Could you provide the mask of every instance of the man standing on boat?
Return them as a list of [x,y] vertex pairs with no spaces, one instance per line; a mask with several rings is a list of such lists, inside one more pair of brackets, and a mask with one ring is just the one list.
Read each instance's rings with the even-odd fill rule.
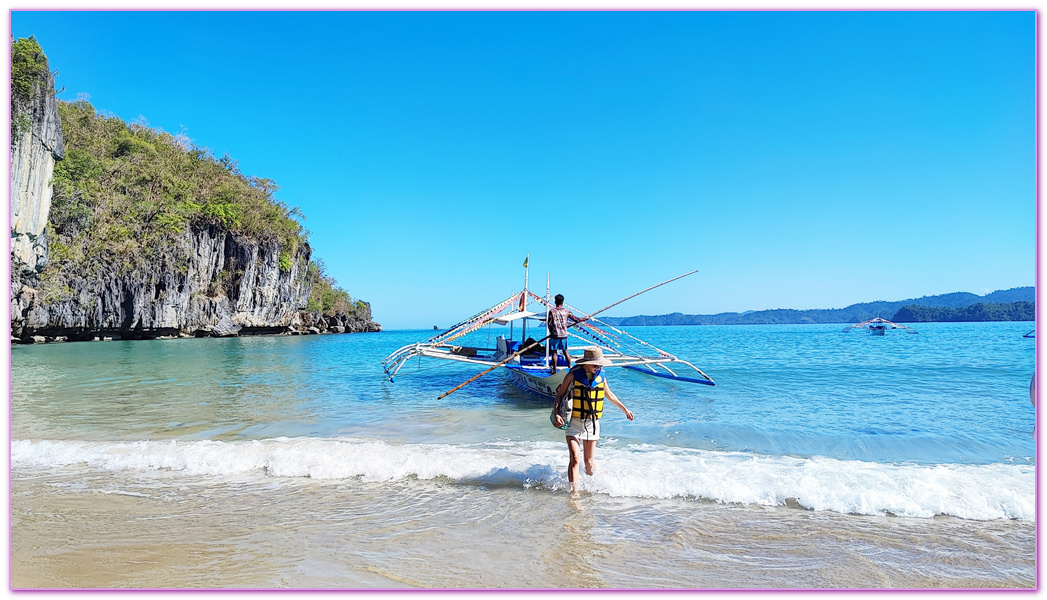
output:
[[574,316],[567,308],[563,307],[564,297],[561,293],[554,296],[555,307],[548,309],[546,322],[549,335],[549,348],[551,356],[551,373],[556,374],[558,365],[557,353],[562,352],[567,368],[571,369],[571,363],[568,351],[568,328],[571,321],[579,322],[583,320]]

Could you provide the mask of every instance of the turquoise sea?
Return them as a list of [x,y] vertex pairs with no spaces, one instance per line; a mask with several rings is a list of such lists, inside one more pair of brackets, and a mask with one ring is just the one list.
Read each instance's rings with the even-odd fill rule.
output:
[[[637,418],[631,423],[611,405],[605,413],[595,476],[584,476],[579,497],[568,492],[564,435],[548,423],[549,404],[494,372],[439,401],[437,397],[478,371],[464,364],[410,363],[389,383],[380,360],[400,346],[432,336],[425,330],[343,335],[91,342],[11,347],[12,587],[447,588],[986,588],[1035,586],[1036,450],[1035,412],[1028,391],[1034,368],[1033,323],[931,323],[915,325],[920,334],[842,332],[843,324],[625,328],[632,334],[694,364],[717,381],[713,388],[609,369],[608,381]],[[501,331],[485,329],[471,335],[484,344]]]

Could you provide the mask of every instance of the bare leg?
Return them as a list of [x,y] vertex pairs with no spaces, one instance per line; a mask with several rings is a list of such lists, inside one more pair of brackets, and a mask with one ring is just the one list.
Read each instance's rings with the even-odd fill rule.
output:
[[557,371],[557,351],[553,351],[550,356],[551,356],[551,374],[555,375]]
[[576,482],[580,477],[580,461],[582,453],[581,444],[577,438],[568,436],[566,438],[569,449],[568,479],[571,484],[571,493],[577,492],[577,486]]
[[597,440],[586,440],[583,442],[584,446],[584,453],[586,474],[592,476],[596,468],[595,459],[594,455],[597,443]]

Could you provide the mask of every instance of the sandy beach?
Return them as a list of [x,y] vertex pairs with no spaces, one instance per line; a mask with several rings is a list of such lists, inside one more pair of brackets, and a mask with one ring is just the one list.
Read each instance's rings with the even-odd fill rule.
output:
[[[242,589],[545,588],[717,589],[758,588],[1017,588],[1034,586],[1034,524],[1009,521],[979,522],[945,517],[932,519],[846,515],[787,507],[744,507],[685,500],[652,500],[505,488],[476,489],[439,481],[402,481],[394,485],[279,483],[197,481],[177,486],[177,491],[158,489],[155,482],[114,481],[111,492],[102,492],[99,477],[16,477],[13,482],[12,531],[12,588],[233,588]],[[96,489],[76,491],[82,482]]]

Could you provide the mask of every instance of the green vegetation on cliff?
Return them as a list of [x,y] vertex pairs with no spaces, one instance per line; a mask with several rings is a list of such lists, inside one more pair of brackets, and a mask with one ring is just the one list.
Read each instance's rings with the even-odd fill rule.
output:
[[11,53],[11,93],[12,145],[30,127],[31,119],[26,110],[28,106],[35,88],[48,80],[49,70],[47,59],[36,39],[32,36],[28,38],[22,38],[12,42]]
[[[54,191],[50,216],[52,261],[82,273],[95,273],[102,269],[121,270],[159,264],[167,247],[190,227],[214,226],[259,241],[272,241],[278,245],[280,270],[289,272],[301,246],[307,243],[307,233],[298,220],[304,218],[300,211],[273,197],[278,188],[272,180],[243,175],[228,154],[217,160],[208,150],[191,146],[183,136],[175,136],[139,123],[128,124],[111,115],[99,114],[86,100],[58,103],[66,147],[65,159],[56,164],[53,180]],[[350,298],[344,290],[335,290],[333,282],[312,263],[308,274],[313,280],[314,294],[330,295],[336,292]],[[325,305],[324,299],[310,297],[310,304]]]
[[165,245],[184,233],[188,225],[203,226],[213,225],[258,241],[273,240],[292,257],[305,239],[305,232],[295,217],[301,216],[296,208],[290,208],[272,196],[278,187],[270,180],[243,176],[228,156],[216,160],[207,150],[191,147],[185,140],[142,124],[127,124],[116,117],[98,114],[88,102],[58,103],[66,146],[65,159],[56,164],[53,181],[54,191],[50,221],[67,245],[60,254],[81,263],[89,270],[98,265],[136,266],[150,262]]
[[337,287],[336,281],[324,273],[325,267],[322,260],[310,262],[308,274],[312,281],[311,293],[306,309],[320,311],[326,316],[331,316],[337,313],[349,314],[360,311],[364,308],[362,301],[354,301],[346,291]]

